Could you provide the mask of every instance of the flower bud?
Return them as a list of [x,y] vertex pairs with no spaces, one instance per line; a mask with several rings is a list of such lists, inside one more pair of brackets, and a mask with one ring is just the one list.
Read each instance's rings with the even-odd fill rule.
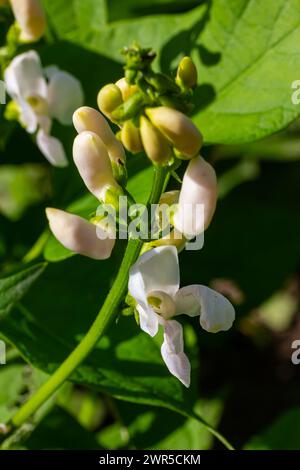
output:
[[178,151],[188,158],[194,158],[199,152],[203,142],[202,135],[190,119],[182,113],[174,109],[162,106],[163,107],[149,108],[145,111],[151,121],[164,135],[173,145],[177,151]]
[[109,154],[111,161],[126,163],[125,162],[126,159],[124,150],[122,145],[119,141],[115,136],[108,123],[101,113],[94,109],[86,106],[80,108],[76,110],[73,116],[73,120],[74,126],[77,132],[80,133],[84,131],[90,131],[96,133],[100,137],[106,148]]
[[132,96],[139,91],[139,89],[137,85],[130,85],[127,81],[125,77],[124,77],[120,79],[115,83],[120,90],[121,90],[122,96],[124,102],[126,101]]
[[13,12],[16,20],[20,27],[21,31],[20,40],[26,42],[31,42],[38,41],[43,35],[45,31],[46,27],[46,21],[43,9],[39,0],[10,0]]
[[114,84],[108,84],[100,90],[97,98],[98,106],[101,112],[110,119],[113,111],[117,108],[123,103],[122,94],[119,88]]
[[184,88],[192,88],[196,86],[197,82],[197,71],[196,67],[194,63],[190,57],[186,56],[181,61],[178,67],[176,80],[178,84]]
[[167,164],[171,156],[171,149],[169,144],[167,140],[157,128],[153,126],[149,120],[145,117],[143,115],[140,120],[140,129],[143,147],[147,155],[155,164],[162,165]]
[[[103,229],[74,214],[71,214],[61,210],[51,208],[47,208],[46,212],[51,231],[61,244],[68,249],[74,252],[94,259],[101,260],[109,258],[115,243],[115,239],[109,237],[109,233],[105,236]],[[101,239],[99,236],[99,230],[101,230]]]
[[126,101],[117,108],[111,113],[111,118],[117,122],[124,122],[133,118],[137,116],[140,112],[144,104],[144,97],[142,93],[139,92],[134,94]]
[[74,141],[73,150],[73,158],[79,172],[85,184],[91,193],[95,195],[100,200],[104,201],[107,189],[120,191],[121,189],[114,178],[111,164],[108,153],[103,143],[100,138],[95,132],[85,131],[79,134]]
[[[182,233],[187,239],[191,239],[200,234],[209,226],[215,211],[216,207],[218,191],[216,174],[212,166],[199,156],[190,161],[183,179],[182,189],[180,193],[178,211],[174,214],[173,223],[176,229]],[[202,210],[198,211],[199,206]]]
[[121,136],[122,142],[125,148],[130,152],[134,154],[141,152],[143,149],[139,128],[134,124],[132,120],[129,120],[125,122],[123,127],[121,131]]

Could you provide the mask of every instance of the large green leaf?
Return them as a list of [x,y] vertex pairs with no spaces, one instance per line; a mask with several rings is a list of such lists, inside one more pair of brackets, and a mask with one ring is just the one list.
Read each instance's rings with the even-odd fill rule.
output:
[[[157,408],[133,405],[119,401],[116,404],[118,412],[121,418],[121,423],[116,423],[102,430],[98,435],[98,439],[102,446],[108,449],[134,448],[138,449],[171,450],[205,450],[211,448],[213,440],[211,434],[202,427],[200,423],[193,419],[180,416],[168,410],[157,410]],[[220,400],[216,399],[201,399],[196,404],[195,408],[200,410],[206,420],[215,426],[217,426],[222,410],[222,404]],[[124,426],[127,432],[124,434]]]
[[[196,105],[195,121],[204,133],[206,143],[220,142],[225,143],[237,143],[253,141],[280,130],[299,115],[300,108],[291,103],[291,84],[300,65],[300,5],[298,0],[264,0],[221,0],[209,1],[186,13],[157,15],[114,22],[105,24],[88,20],[76,26],[76,6],[79,2],[75,0],[68,2],[68,14],[71,18],[72,28],[67,28],[61,16],[66,15],[65,2],[61,0],[45,0],[46,7],[51,17],[53,27],[60,40],[67,40],[115,61],[121,61],[120,49],[136,40],[144,45],[151,46],[158,51],[160,68],[165,71],[175,67],[182,54],[191,54],[197,65],[199,73],[199,86],[196,91]],[[91,18],[98,2],[90,0],[89,5]]]
[[245,446],[246,450],[300,450],[300,407],[297,408],[293,408],[287,411],[280,416],[265,430],[258,435],[251,438],[249,442]]
[[19,272],[6,278],[0,279],[0,320],[6,317],[17,302],[19,302],[22,298],[27,292],[34,282],[37,280],[44,270],[46,265],[45,263],[41,263]]

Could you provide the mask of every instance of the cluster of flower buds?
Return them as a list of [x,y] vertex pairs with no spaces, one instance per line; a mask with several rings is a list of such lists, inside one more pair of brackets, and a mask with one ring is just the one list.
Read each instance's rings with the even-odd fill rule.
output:
[[[80,175],[89,191],[102,203],[118,206],[118,199],[123,193],[122,187],[118,183],[114,175],[113,168],[119,168],[123,166],[125,161],[125,153],[122,146],[113,133],[104,117],[94,109],[87,107],[81,107],[74,113],[73,120],[78,135],[75,139],[73,147],[73,158]],[[58,209],[48,208],[46,211],[51,230],[56,238],[68,249],[76,253],[98,260],[109,258],[115,244],[115,232],[109,230],[107,224],[103,225],[101,218],[95,217],[88,221],[81,217]]]
[[46,29],[46,20],[45,16],[40,0],[6,0],[1,2],[3,4],[10,3],[14,15],[18,26],[20,30],[19,40],[26,43],[38,41],[44,34]]
[[120,127],[119,137],[126,149],[133,154],[144,151],[152,162],[157,165],[171,165],[175,159],[191,159],[198,155],[203,142],[201,133],[186,114],[191,108],[190,100],[192,95],[192,89],[197,83],[197,72],[194,64],[189,57],[184,57],[178,67],[176,79],[172,80],[168,76],[153,72],[151,68],[151,62],[155,56],[151,51],[133,47],[125,51],[127,58],[127,64],[125,68],[125,77],[113,84],[108,84],[100,90],[98,97],[98,105],[101,112]]

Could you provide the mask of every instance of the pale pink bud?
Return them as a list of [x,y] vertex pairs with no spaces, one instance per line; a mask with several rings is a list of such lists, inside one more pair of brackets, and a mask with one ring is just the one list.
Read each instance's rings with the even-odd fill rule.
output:
[[203,232],[209,225],[215,212],[218,193],[216,174],[212,166],[201,157],[199,156],[189,162],[183,181],[182,188],[180,193],[178,210],[174,215],[173,222],[176,229],[182,233],[188,239],[193,238]]
[[73,120],[74,126],[77,132],[80,133],[85,131],[89,131],[93,132],[99,136],[107,149],[109,156],[111,160],[117,163],[125,163],[125,153],[122,145],[117,138],[116,138],[107,121],[101,113],[94,109],[86,106],[80,108],[76,110],[73,116]]
[[46,22],[45,15],[39,0],[10,0],[13,12],[16,20],[21,29],[21,33],[20,40],[27,42],[33,42],[39,40],[43,35],[45,31],[46,27]]
[[95,195],[100,200],[105,200],[105,194],[108,189],[119,190],[121,189],[114,178],[111,164],[108,153],[105,146],[99,136],[93,132],[85,131],[79,134],[75,139],[73,147],[73,158],[79,172],[85,184],[91,193]]
[[116,241],[107,234],[107,238],[105,238],[103,232],[100,239],[99,234],[99,230],[103,230],[99,227],[76,215],[68,213],[64,211],[52,208],[47,208],[46,212],[51,231],[61,244],[68,249],[74,252],[94,259],[101,260],[109,258]]

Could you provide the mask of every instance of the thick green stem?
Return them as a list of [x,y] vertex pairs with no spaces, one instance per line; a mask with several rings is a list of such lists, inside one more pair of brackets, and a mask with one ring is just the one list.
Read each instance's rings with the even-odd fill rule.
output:
[[[86,358],[96,345],[112,318],[117,314],[119,306],[126,294],[130,267],[134,264],[138,257],[143,244],[142,240],[138,239],[136,240],[129,240],[125,254],[117,276],[113,285],[99,313],[87,334],[74,350],[49,379],[18,411],[12,419],[11,423],[13,427],[17,427],[23,424],[46,400],[50,398],[55,391],[67,380],[74,371]],[[167,171],[160,167],[156,167],[152,189],[148,204],[149,205],[158,203],[163,189]]]

